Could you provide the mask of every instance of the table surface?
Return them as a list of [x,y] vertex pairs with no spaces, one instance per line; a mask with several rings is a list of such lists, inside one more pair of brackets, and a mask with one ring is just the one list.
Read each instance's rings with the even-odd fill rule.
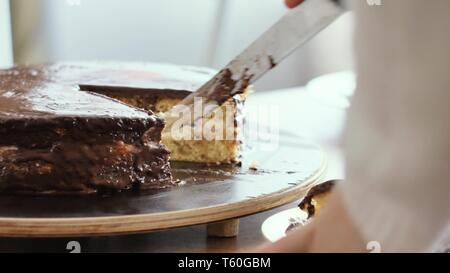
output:
[[[251,251],[257,247],[268,242],[261,232],[261,226],[265,219],[280,211],[295,207],[303,196],[299,196],[299,200],[290,204],[268,211],[241,219],[239,236],[235,238],[207,238],[206,233],[206,226],[202,225],[143,234],[121,236],[74,238],[43,238],[37,239],[15,238],[0,238],[0,252],[69,252],[66,248],[68,241],[79,241],[82,252],[220,252],[240,252]],[[329,167],[325,179],[340,179],[344,177],[344,168],[339,138],[341,134],[345,118],[345,109],[322,102],[315,97],[310,95],[303,87],[283,90],[258,93],[251,95],[248,102],[248,107],[265,105],[278,107],[280,116],[280,134],[287,133],[307,137],[321,144],[329,157]]]

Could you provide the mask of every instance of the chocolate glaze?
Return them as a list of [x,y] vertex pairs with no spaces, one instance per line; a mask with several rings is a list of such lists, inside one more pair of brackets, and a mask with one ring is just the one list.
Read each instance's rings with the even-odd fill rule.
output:
[[326,193],[331,191],[338,182],[339,184],[339,180],[331,180],[318,185],[314,187],[309,190],[306,196],[301,202],[298,207],[302,210],[306,209],[308,213],[308,219],[314,216],[315,214],[315,208],[312,204],[311,202],[314,197],[320,194]]
[[0,116],[3,120],[7,120],[11,119],[16,120],[39,118],[45,118],[50,119],[64,117],[97,117],[105,119],[113,117],[122,117],[127,118],[131,117],[144,119],[150,116],[146,113],[119,103],[113,103],[108,99],[83,92],[76,92],[78,88],[76,83],[81,79],[77,76],[82,76],[82,73],[90,73],[75,66],[49,65],[51,66],[19,67],[8,70],[2,70],[0,73],[0,94],[1,98],[0,105]]
[[248,88],[253,75],[247,75],[247,72],[245,72],[241,75],[239,80],[233,80],[233,74],[230,70],[226,69],[219,72],[220,76],[216,76],[213,80],[203,86],[201,90],[207,93],[211,93],[214,95],[209,97],[220,105],[229,99],[236,95],[244,93],[247,88]]
[[[164,127],[163,120],[146,112],[136,109],[102,96],[78,91],[77,81],[81,80],[89,75],[90,70],[77,65],[42,65],[31,67],[18,67],[8,70],[0,70],[0,135],[1,133],[0,145],[15,145],[29,147],[49,147],[55,141],[72,141],[77,140],[94,142],[112,140],[123,140],[129,142],[138,141],[143,132],[153,127]],[[158,141],[159,135],[155,134],[153,138]],[[33,139],[29,138],[32,131]]]
[[[169,153],[159,142],[164,123],[162,119],[149,112],[134,108],[102,95],[81,91],[78,85],[82,83],[88,86],[93,83],[116,86],[123,82],[132,83],[137,87],[154,87],[175,90],[188,87],[194,89],[202,83],[202,79],[210,77],[208,69],[199,73],[198,69],[178,67],[166,65],[108,64],[64,64],[17,67],[7,70],[0,70],[0,182],[0,191],[47,193],[64,191],[82,193],[96,192],[103,189],[114,190],[123,190],[139,185],[146,187],[172,185],[168,161]],[[191,81],[182,81],[190,69],[192,74],[203,76]],[[164,77],[164,73],[180,77]]]

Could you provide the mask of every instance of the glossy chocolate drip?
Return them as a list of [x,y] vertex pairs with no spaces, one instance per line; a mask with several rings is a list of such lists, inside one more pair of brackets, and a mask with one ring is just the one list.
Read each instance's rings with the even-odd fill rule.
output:
[[114,117],[130,118],[140,118],[144,119],[150,116],[146,113],[119,103],[112,103],[110,100],[100,96],[78,91],[77,81],[82,79],[77,78],[77,73],[81,76],[83,71],[89,73],[75,66],[68,66],[54,65],[52,66],[19,67],[8,70],[4,70],[0,72],[0,116],[3,120],[14,119],[12,120],[22,119],[45,118],[49,119],[63,117],[97,117],[103,119]]
[[[199,88],[196,93],[195,96],[207,98],[210,99],[206,102],[213,102],[221,105],[236,95],[243,94],[248,88],[253,75],[248,75],[246,70],[242,75],[239,76],[239,81],[233,78],[235,75],[228,69],[224,69],[219,72],[216,76]],[[192,103],[188,98],[189,102],[186,104]]]

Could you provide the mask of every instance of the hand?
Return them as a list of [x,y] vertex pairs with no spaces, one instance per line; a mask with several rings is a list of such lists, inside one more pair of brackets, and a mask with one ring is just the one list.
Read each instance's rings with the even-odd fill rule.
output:
[[305,0],[285,0],[286,5],[290,8],[293,8],[297,6],[303,2]]
[[317,252],[321,253],[326,252],[368,252],[363,239],[348,213],[344,203],[342,193],[339,187],[332,192],[326,205],[320,213],[310,223],[291,232],[288,236],[273,244],[266,246],[260,249],[256,252],[283,253],[312,252]]

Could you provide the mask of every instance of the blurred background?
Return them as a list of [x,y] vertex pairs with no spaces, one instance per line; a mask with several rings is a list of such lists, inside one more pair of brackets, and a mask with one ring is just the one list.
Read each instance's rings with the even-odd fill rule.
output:
[[[6,66],[14,62],[20,64],[66,61],[105,60],[116,61],[150,61],[203,66],[218,68],[224,65],[288,11],[282,0],[113,0],[0,0],[0,66]],[[352,31],[353,27],[353,19],[351,14],[346,14],[307,45],[292,56],[257,84],[256,90],[261,91],[303,85],[316,76],[333,72],[353,69]]]

